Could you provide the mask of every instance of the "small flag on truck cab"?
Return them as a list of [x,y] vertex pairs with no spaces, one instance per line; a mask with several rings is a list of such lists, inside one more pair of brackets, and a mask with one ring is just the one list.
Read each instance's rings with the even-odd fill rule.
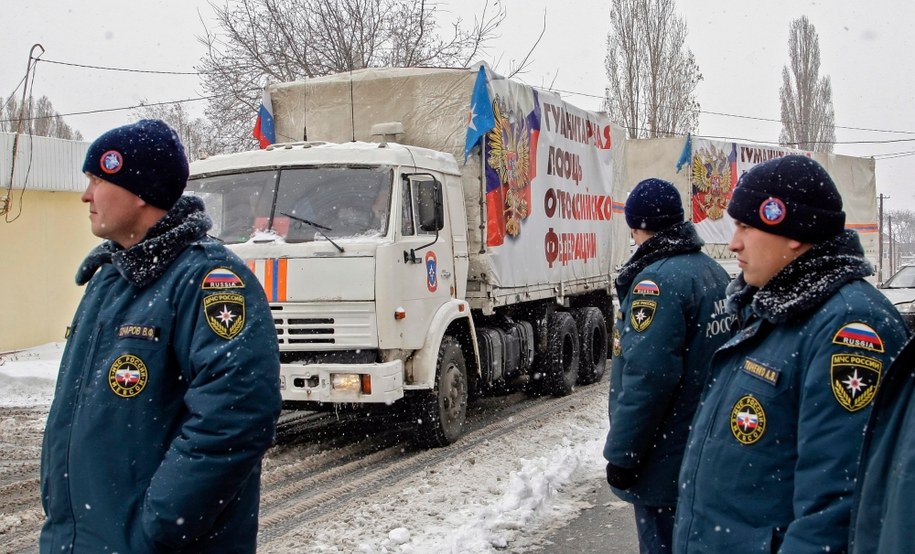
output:
[[272,102],[270,94],[265,87],[263,95],[262,102],[260,107],[252,134],[259,142],[260,148],[263,149],[275,142],[275,127],[273,115]]
[[467,132],[465,146],[465,164],[471,150],[478,144],[483,136],[495,126],[495,117],[490,97],[488,91],[485,67],[481,64],[476,80],[471,100],[470,108],[468,113]]

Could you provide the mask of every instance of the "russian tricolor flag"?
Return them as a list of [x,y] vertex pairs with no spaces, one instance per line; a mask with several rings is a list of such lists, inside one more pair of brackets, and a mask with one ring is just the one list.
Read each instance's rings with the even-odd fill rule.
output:
[[649,280],[642,280],[634,287],[633,292],[635,294],[649,295],[660,296],[660,289],[658,285],[653,281]]
[[275,127],[271,96],[265,87],[261,104],[252,134],[259,142],[260,148],[263,149],[275,142]]

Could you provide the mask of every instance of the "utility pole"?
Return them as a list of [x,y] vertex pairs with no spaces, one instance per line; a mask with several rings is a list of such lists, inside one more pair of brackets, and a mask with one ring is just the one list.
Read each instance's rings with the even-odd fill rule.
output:
[[884,199],[889,199],[889,197],[885,196],[881,193],[878,197],[879,202],[878,211],[878,257],[877,278],[877,282],[881,284],[884,280],[883,277],[883,203]]
[[[23,131],[24,122],[27,115],[31,116],[31,97],[26,95],[29,90],[29,75],[35,61],[46,51],[41,44],[36,43],[31,48],[25,76],[23,82],[22,100],[16,130],[13,141],[11,162],[10,167],[10,181],[8,189],[0,198],[0,215],[5,215],[9,212],[12,201],[12,192],[14,184],[19,139]],[[37,57],[33,55],[36,49],[42,50]],[[29,104],[28,111],[26,110],[27,99]]]
[[893,237],[892,221],[892,217],[890,214],[888,217],[888,243],[889,253],[890,275],[892,276],[895,272],[895,247]]

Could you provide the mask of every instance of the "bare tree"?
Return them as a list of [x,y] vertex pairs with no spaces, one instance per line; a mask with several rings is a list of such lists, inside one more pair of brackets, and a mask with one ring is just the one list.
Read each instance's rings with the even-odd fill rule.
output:
[[782,129],[779,140],[782,145],[813,151],[832,152],[835,139],[834,111],[833,107],[830,80],[828,76],[819,77],[820,53],[818,38],[815,28],[809,21],[805,15],[791,22],[789,34],[789,48],[790,68],[785,66],[782,73],[783,81],[780,91]]
[[19,115],[19,110],[18,103],[15,97],[11,96],[5,99],[0,96],[0,132],[15,132],[17,126]]
[[389,66],[403,67],[416,66],[468,67],[482,51],[504,19],[503,9],[487,10],[475,20],[471,30],[465,29],[463,21],[458,19],[446,33],[439,30],[438,21],[439,10],[435,3],[422,0],[231,0],[225,5],[212,4],[219,29],[199,39],[208,49],[198,69],[203,73],[203,88],[213,97],[206,111],[207,118],[213,123],[220,151],[245,149],[255,145],[250,133],[263,88],[269,83],[289,81],[370,67]]
[[177,132],[184,147],[189,160],[192,161],[216,152],[217,144],[213,137],[212,125],[204,118],[193,118],[180,102],[150,105],[143,101],[140,107],[132,111],[135,118],[159,119],[165,122]]
[[889,237],[890,232],[889,225],[889,221],[892,220],[892,235],[895,242],[895,248],[898,255],[902,255],[909,256],[915,254],[915,213],[911,210],[887,210],[884,215],[883,222],[884,222],[883,237]]
[[691,50],[686,45],[687,25],[675,12],[674,0],[613,0],[610,13],[610,30],[607,40],[606,70],[609,82],[606,88],[605,109],[613,120],[627,128],[629,138],[644,138],[684,134],[693,131],[698,123],[699,105],[695,97],[695,89],[702,76]]
[[[54,108],[47,96],[42,96],[36,101],[31,97],[27,98],[25,110],[21,110],[19,103],[14,97],[8,97],[5,102],[0,97],[0,131],[15,132],[20,129],[21,133],[71,140],[83,140],[82,134],[68,125]],[[22,120],[21,129],[19,126],[20,116]]]

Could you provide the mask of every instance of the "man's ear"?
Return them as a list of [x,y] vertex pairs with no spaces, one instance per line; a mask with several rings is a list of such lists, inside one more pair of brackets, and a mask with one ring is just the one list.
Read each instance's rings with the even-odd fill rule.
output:
[[813,244],[799,241],[794,239],[788,239],[788,245],[791,250],[794,251],[796,256],[799,256],[803,254],[813,247]]

